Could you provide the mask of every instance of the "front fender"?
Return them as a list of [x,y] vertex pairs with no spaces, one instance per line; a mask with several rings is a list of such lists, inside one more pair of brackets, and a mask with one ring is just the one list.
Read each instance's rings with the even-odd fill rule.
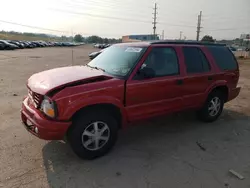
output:
[[64,117],[67,119],[71,119],[71,118],[76,112],[85,107],[93,105],[102,104],[111,104],[119,108],[122,116],[123,124],[126,124],[127,122],[127,114],[125,109],[121,101],[116,98],[108,96],[99,96],[97,97],[85,98],[75,101],[68,106],[68,107],[63,114],[63,118]]

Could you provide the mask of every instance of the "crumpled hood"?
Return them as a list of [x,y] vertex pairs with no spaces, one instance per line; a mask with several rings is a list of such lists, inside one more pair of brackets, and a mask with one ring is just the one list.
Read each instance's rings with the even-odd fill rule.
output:
[[84,66],[74,66],[70,67],[65,67],[53,69],[34,74],[28,80],[28,86],[31,90],[35,92],[43,95],[50,91],[50,90],[72,83],[90,78],[94,78],[96,77],[103,76],[104,75],[102,71],[97,70]]

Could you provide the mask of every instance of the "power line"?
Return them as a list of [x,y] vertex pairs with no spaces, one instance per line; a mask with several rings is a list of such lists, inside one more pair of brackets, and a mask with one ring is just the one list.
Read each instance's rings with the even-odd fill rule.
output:
[[[108,12],[112,11],[121,13],[122,11],[128,15],[127,13],[129,12],[129,15],[133,14],[132,16],[134,17],[133,15],[140,16],[140,17],[144,17],[148,14],[141,11],[137,12],[131,11],[133,10],[125,9],[124,10],[123,6],[121,10],[120,7],[107,6],[93,5],[84,4],[84,6],[82,5],[78,5],[70,3],[64,2],[63,4],[69,8],[73,8],[75,11],[78,7],[78,9],[86,8],[86,6],[88,6],[100,9],[106,11],[110,11]],[[71,11],[73,10],[68,10]]]
[[[62,9],[60,10],[56,8],[51,8],[49,9],[54,10],[56,9],[56,11],[62,12],[75,14],[79,15],[83,14],[81,15],[91,14],[92,17],[107,18],[107,16],[97,15],[96,15],[89,13],[85,13],[77,12],[69,10],[62,10]],[[166,22],[157,22],[157,24],[162,25],[167,25],[177,27],[188,27],[192,28],[197,27],[193,25],[181,24],[174,24]],[[128,21],[132,21],[136,22],[140,21],[138,22],[148,23],[147,21],[137,20],[130,18],[132,19],[127,18],[123,18],[113,17],[111,18],[116,20],[120,19],[126,21],[123,19],[126,19]],[[74,3],[75,0],[73,0]],[[144,15],[143,15],[144,17],[146,16]],[[84,6],[86,5],[85,3]],[[131,9],[130,11],[132,12]],[[118,11],[120,11],[119,9]],[[158,10],[158,7],[157,8]]]
[[[119,20],[127,21],[132,22],[148,23],[152,23],[149,21],[143,20],[139,20],[130,18],[126,18],[116,17],[111,16],[99,15],[83,12],[79,12],[67,10],[65,10],[54,8],[48,8],[49,10],[58,12],[71,14],[75,15],[86,16],[98,18],[104,19]],[[174,24],[166,22],[158,22],[157,24],[161,25],[165,25],[177,27],[188,27],[192,28],[197,26],[186,25],[182,25]]]
[[197,26],[191,25],[182,25],[174,24],[166,22],[158,22],[158,24],[162,25],[166,25],[178,27],[185,27],[190,28],[194,28]]
[[[181,19],[176,22],[179,24],[172,24],[175,25],[180,26],[178,25],[185,26],[196,27],[196,25],[192,25],[194,24],[189,22],[192,20],[193,20],[193,18],[188,21],[185,21]],[[156,18],[161,19],[165,19],[169,17],[170,16],[162,16],[162,13],[158,13],[158,17]],[[157,22],[160,23],[168,23],[166,22]]]
[[[115,0],[117,1],[102,0],[101,1],[95,0],[89,0],[86,2],[87,1],[82,2],[84,1],[72,0],[70,0],[70,2],[74,2],[77,3],[82,4],[86,5],[85,4],[90,2],[91,3],[95,3],[100,4],[100,2],[110,5],[120,5],[125,6],[123,5],[127,6],[135,2],[133,1],[135,0],[131,0],[131,3],[128,3],[124,1],[119,1]],[[134,6],[130,6],[131,8],[133,7],[134,9]],[[142,5],[145,5],[145,1],[144,4]],[[147,7],[150,8],[152,7]]]
[[[140,20],[127,18],[118,17],[102,15],[98,15],[84,12],[79,12],[64,10],[59,9],[55,8],[49,8],[49,9],[54,11],[83,16],[87,16],[92,17],[104,19],[123,21],[134,22],[149,24],[152,24],[152,22],[144,20]],[[154,31],[153,32],[156,37],[156,25],[164,25],[176,27],[182,27],[193,28],[197,26],[189,25],[182,25],[174,24],[166,22],[157,22],[158,16],[157,17],[157,12],[158,8],[156,2],[154,8],[153,29]],[[4,20],[0,20],[0,22],[10,24],[17,25],[30,28],[43,30],[48,31],[56,32],[61,33],[69,33],[68,31],[64,31],[47,28],[40,27],[36,26],[27,25],[19,23],[6,21]],[[249,27],[244,27],[246,28],[211,28],[207,28],[203,31],[215,31],[213,32],[220,31],[226,31],[235,30],[246,29],[250,29]],[[202,11],[198,17],[197,32],[197,37],[199,41],[199,38],[201,30],[202,13]],[[87,35],[91,35],[89,34],[84,34]]]
[[243,20],[247,21],[250,19],[247,17],[233,17],[235,18],[231,17],[215,17],[217,18],[213,17],[203,17],[203,20],[218,21],[231,21],[232,20],[243,21]]
[[[180,8],[174,9],[170,9],[170,11],[168,6],[166,10],[165,5],[163,10],[164,12],[161,12],[161,8],[161,6],[158,7],[160,13],[162,14],[160,15],[169,16],[173,16],[173,12],[174,14],[178,14],[178,18],[180,14],[183,14],[182,8],[181,10]],[[198,16],[195,14],[185,14],[187,16],[194,17]]]
[[56,32],[65,33],[68,31],[63,31],[51,29],[40,27],[28,25],[18,23],[12,22],[1,20],[0,21],[0,22],[14,25],[17,25],[30,28],[44,30]]
[[[106,3],[101,5],[100,6],[100,1],[95,1],[87,0],[89,1],[82,3],[84,2],[80,2],[75,0],[71,0],[71,1],[66,3],[79,6],[83,5],[81,6],[84,7],[88,6],[97,7],[95,6],[103,7],[114,8],[118,9],[116,8],[121,8],[125,10],[125,9],[128,10],[128,9],[131,10],[130,8],[134,8],[134,6],[130,6],[130,4],[120,4],[116,2],[114,3],[115,2],[105,1],[101,1],[101,3]],[[143,7],[145,6],[139,6],[138,8],[137,6],[137,11],[139,8],[139,12],[141,12],[142,8],[148,8],[146,9],[152,8],[147,6]]]
[[148,23],[152,23],[151,22],[142,20],[138,20],[126,18],[115,17],[102,15],[97,15],[89,13],[79,12],[64,10],[52,8],[49,8],[49,9],[54,11],[66,13],[78,15],[82,15],[86,16],[99,18],[106,19],[120,20],[134,22]]
[[246,29],[250,29],[250,27],[243,27],[241,28],[228,28],[214,29],[209,29],[204,31],[223,31],[236,30]]
[[[57,30],[46,28],[38,27],[36,26],[26,25],[18,23],[12,22],[1,20],[0,21],[0,22],[9,24],[14,25],[16,25],[30,28],[43,30],[48,31],[52,31],[60,33],[66,33],[70,34],[71,37],[72,34],[72,30],[71,32],[69,31],[63,31]],[[92,34],[89,33],[77,32],[79,34],[88,36],[92,35],[96,35],[92,33]],[[117,34],[105,34],[103,35],[112,36]]]

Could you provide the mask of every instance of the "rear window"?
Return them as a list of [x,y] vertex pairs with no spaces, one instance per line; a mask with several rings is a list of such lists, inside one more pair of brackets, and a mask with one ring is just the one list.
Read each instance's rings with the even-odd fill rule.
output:
[[237,63],[233,54],[227,47],[209,46],[207,47],[212,54],[215,60],[217,65],[218,65],[221,70],[237,70],[238,68],[238,67]]

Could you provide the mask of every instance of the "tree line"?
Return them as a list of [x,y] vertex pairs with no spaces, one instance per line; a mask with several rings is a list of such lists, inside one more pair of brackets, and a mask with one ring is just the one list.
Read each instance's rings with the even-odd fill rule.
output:
[[108,43],[112,44],[113,43],[117,43],[122,41],[121,39],[109,38],[103,38],[95,35],[86,37],[81,36],[83,35],[78,34],[73,37],[72,36],[68,36],[62,35],[62,36],[46,34],[42,33],[33,33],[25,32],[7,31],[0,31],[0,40],[2,35],[5,38],[9,38],[6,36],[11,35],[14,41],[15,40],[22,40],[19,38],[23,38],[23,40],[34,40],[34,38],[42,40],[50,41],[67,42],[76,42],[95,43]]
[[[11,35],[11,39],[16,40],[42,40],[49,41],[68,42],[76,42],[95,43],[106,43],[108,44],[119,43],[123,41],[121,39],[109,38],[103,38],[95,35],[86,37],[84,37],[80,34],[76,34],[75,37],[62,35],[62,36],[46,34],[42,33],[17,32],[15,31],[0,31],[0,39],[9,39],[8,35]],[[237,44],[243,46],[249,46],[249,41],[243,41],[243,39],[235,38],[237,39],[231,40],[220,40],[220,41],[215,39],[211,36],[210,35],[206,35],[200,40],[202,41],[211,42],[215,42],[224,43],[228,45]]]
[[77,42],[93,43],[104,43],[109,44],[122,42],[122,40],[121,39],[109,38],[103,38],[95,35],[87,37],[83,37],[82,35],[78,34],[74,36],[74,41]]

